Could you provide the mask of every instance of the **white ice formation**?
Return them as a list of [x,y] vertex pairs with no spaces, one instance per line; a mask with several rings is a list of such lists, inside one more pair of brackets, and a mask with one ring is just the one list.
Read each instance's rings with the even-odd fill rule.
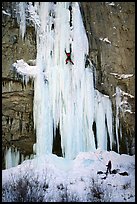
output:
[[[52,153],[54,136],[56,138],[56,128],[59,127],[61,138],[61,146],[63,157],[70,159],[74,159],[79,152],[84,152],[93,151],[97,148],[107,150],[108,140],[108,136],[110,141],[109,148],[112,149],[112,144],[114,140],[112,128],[112,112],[111,101],[108,96],[104,95],[95,89],[93,69],[94,67],[91,61],[85,69],[86,57],[89,51],[89,45],[82,19],[78,2],[34,2],[34,4],[25,2],[25,5],[20,6],[21,31],[23,37],[25,33],[25,22],[22,22],[23,18],[25,20],[24,14],[27,10],[27,14],[35,27],[37,43],[37,49],[36,66],[29,66],[23,59],[19,60],[13,64],[17,72],[21,74],[27,82],[29,77],[34,78],[34,104],[33,108],[34,118],[34,125],[36,132],[36,156]],[[67,53],[68,52],[72,51],[71,56],[74,65],[69,62],[66,64],[66,57],[65,48]],[[93,129],[93,122],[97,126]]]

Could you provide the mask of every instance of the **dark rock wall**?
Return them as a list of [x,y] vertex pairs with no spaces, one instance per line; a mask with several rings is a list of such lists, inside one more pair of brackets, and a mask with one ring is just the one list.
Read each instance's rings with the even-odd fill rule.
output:
[[[115,134],[115,117],[116,111],[114,94],[115,94],[117,85],[124,91],[135,96],[135,2],[114,2],[114,5],[109,5],[109,2],[81,2],[80,6],[84,24],[86,29],[89,42],[90,58],[96,66],[96,88],[101,92],[110,96],[113,104],[114,126],[113,126]],[[16,146],[23,154],[28,155],[32,153],[32,147],[35,140],[35,133],[33,127],[33,83],[31,80],[26,87],[20,79],[20,77],[14,74],[10,69],[12,64],[18,59],[23,59],[26,61],[36,58],[36,44],[34,28],[28,25],[24,40],[22,41],[14,9],[16,6],[17,2],[2,2],[2,9],[10,13],[11,17],[2,13],[2,130],[3,152],[6,146]],[[134,152],[135,124],[135,115],[127,112],[120,114],[120,120],[123,136],[120,148],[121,152],[133,154]],[[125,79],[121,79],[111,74],[111,72],[119,74],[133,74],[133,76]],[[134,98],[128,97],[128,101],[131,105],[133,113],[135,110]],[[110,42],[103,41],[106,37]]]
[[[30,59],[36,59],[36,49],[34,27],[27,27],[27,31],[26,33],[25,40],[22,41],[20,34],[19,27],[15,14],[16,2],[2,2],[2,10],[6,11],[6,12],[11,14],[11,16],[6,15],[2,13],[2,144],[3,156],[5,151],[6,146],[9,147],[17,147],[18,149],[24,156],[32,154],[33,143],[35,142],[35,134],[33,126],[33,83],[31,80],[26,87],[22,82],[21,78],[14,73],[11,69],[11,65],[18,59],[23,59],[26,61]],[[3,169],[5,164],[3,159]]]
[[[114,124],[113,128],[115,134],[115,129],[116,101],[114,95],[116,91],[116,87],[118,87],[123,91],[134,96],[135,96],[135,2],[115,2],[110,5],[110,2],[81,2],[80,6],[83,19],[89,41],[90,58],[96,65],[96,88],[103,93],[109,95],[112,101],[114,119],[113,117]],[[135,98],[133,97],[127,96],[127,102],[131,105],[131,109],[132,113],[126,112],[120,112],[120,123],[122,131],[122,138],[120,144],[120,153],[134,153],[135,141]],[[125,78],[121,78],[117,75],[116,77],[110,73],[123,74],[133,74],[132,77]],[[107,42],[103,39],[107,38]]]

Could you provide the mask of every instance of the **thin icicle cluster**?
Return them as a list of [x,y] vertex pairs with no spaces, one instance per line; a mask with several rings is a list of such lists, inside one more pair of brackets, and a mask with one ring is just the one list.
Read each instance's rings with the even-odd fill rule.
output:
[[112,105],[110,100],[108,96],[102,94],[97,90],[94,92],[96,93],[95,98],[95,117],[97,136],[97,147],[103,149],[107,150],[107,134],[109,134],[110,142],[110,149],[112,149],[113,138],[112,127]]
[[14,167],[18,165],[24,161],[25,160],[34,158],[33,154],[25,156],[21,153],[20,152],[15,146],[15,148],[13,147],[6,147],[6,149],[4,153],[5,153],[4,158],[5,164],[5,168],[8,169],[12,167]]
[[[110,147],[112,148],[113,137],[112,130],[112,116],[111,103],[110,99],[94,89],[95,73],[94,67],[90,61],[88,66],[85,66],[86,61],[86,57],[88,54],[88,41],[84,27],[78,3],[76,2],[56,2],[56,4],[53,2],[35,2],[34,7],[30,3],[27,10],[31,7],[30,12],[31,19],[35,25],[37,37],[37,51],[36,66],[30,66],[22,60],[14,64],[16,71],[23,75],[28,75],[34,78],[34,105],[33,109],[34,117],[34,126],[36,130],[36,154],[40,155],[52,153],[53,143],[53,139],[55,135],[56,129],[59,126],[61,138],[61,145],[63,156],[69,159],[74,159],[79,152],[88,151],[94,151],[96,148],[94,131],[93,130],[93,122],[96,122],[96,127],[97,147],[107,150],[107,133],[110,138]],[[69,53],[71,48],[71,60],[73,61],[74,65],[69,62],[65,63],[66,56],[65,51]]]
[[5,168],[7,169],[11,167],[17,166],[19,163],[20,158],[20,154],[18,150],[17,149],[17,148],[14,149],[10,147],[11,148],[6,148],[5,155]]
[[120,133],[120,137],[122,137],[120,123],[119,117],[120,111],[121,97],[121,89],[118,87],[116,87],[116,135],[117,143],[118,153],[119,151],[119,131]]
[[122,131],[119,116],[120,118],[120,113],[122,113],[124,117],[125,112],[131,113],[131,114],[135,112],[132,112],[130,103],[128,101],[128,97],[130,98],[134,98],[134,96],[121,90],[120,87],[117,86],[116,88],[116,92],[113,96],[117,97],[116,98],[116,137],[117,143],[118,153],[119,151],[119,141],[122,137]]
[[27,84],[29,80],[29,78],[33,78],[34,79],[37,74],[37,67],[35,66],[31,66],[26,63],[22,58],[21,60],[17,60],[16,62],[12,64],[12,68],[11,69],[15,72],[17,72],[21,77],[22,75],[22,79],[25,85],[26,84]]

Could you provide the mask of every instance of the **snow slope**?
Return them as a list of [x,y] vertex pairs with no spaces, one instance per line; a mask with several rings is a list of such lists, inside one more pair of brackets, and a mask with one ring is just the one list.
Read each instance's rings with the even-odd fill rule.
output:
[[[93,152],[82,152],[77,155],[76,159],[72,160],[67,159],[51,154],[38,157],[31,160],[26,160],[20,165],[2,171],[2,202],[12,202],[16,201],[29,202],[93,202],[135,202],[135,156],[131,156],[123,154],[121,155],[112,151],[103,151],[99,149]],[[112,163],[112,173],[114,169],[117,170],[117,174],[108,174],[106,177],[106,165],[110,159]],[[119,174],[126,171],[129,175],[123,176]],[[104,172],[101,175],[96,173],[100,171]]]

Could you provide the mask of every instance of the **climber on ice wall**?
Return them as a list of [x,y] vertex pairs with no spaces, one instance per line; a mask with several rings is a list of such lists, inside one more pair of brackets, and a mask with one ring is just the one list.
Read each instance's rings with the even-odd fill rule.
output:
[[68,62],[69,61],[74,65],[73,61],[71,59],[71,54],[72,50],[71,49],[71,44],[70,47],[70,52],[66,52],[66,48],[65,51],[65,52],[67,56],[66,61],[66,65]]

